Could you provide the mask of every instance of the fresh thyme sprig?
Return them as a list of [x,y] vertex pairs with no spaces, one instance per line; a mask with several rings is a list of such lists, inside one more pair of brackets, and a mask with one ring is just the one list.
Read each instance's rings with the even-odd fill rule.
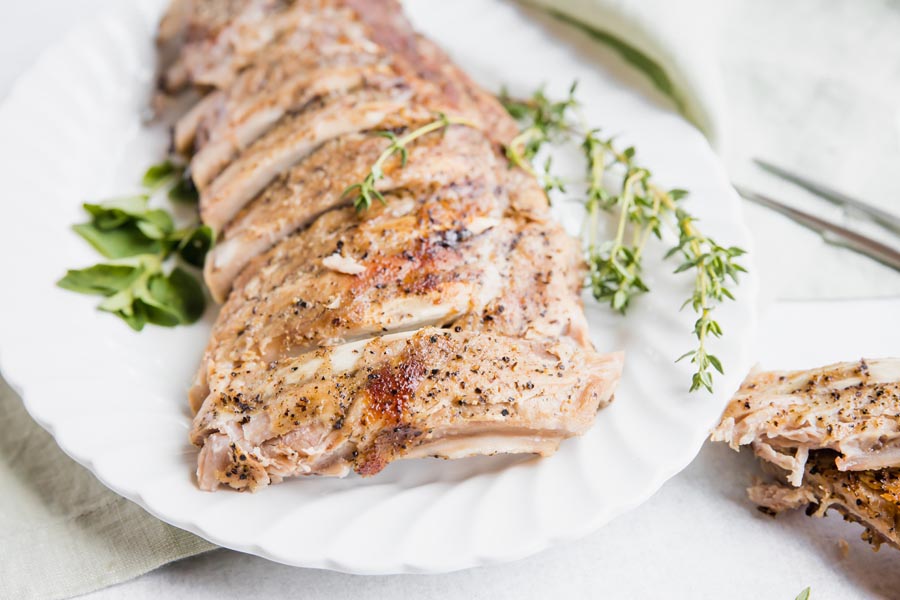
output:
[[386,203],[384,196],[376,187],[378,181],[384,177],[384,166],[393,157],[399,154],[401,167],[406,167],[409,155],[407,146],[412,142],[430,133],[455,125],[461,125],[478,128],[473,122],[467,119],[456,117],[451,117],[439,112],[435,120],[406,134],[401,137],[391,131],[376,132],[379,136],[387,138],[391,143],[379,156],[362,182],[351,185],[342,193],[344,198],[352,197],[355,208],[359,211],[368,209],[376,199],[382,203]]
[[543,172],[539,173],[533,166],[534,159],[545,144],[563,142],[572,130],[569,121],[569,113],[578,106],[575,96],[577,89],[577,81],[570,86],[568,97],[560,101],[552,101],[546,95],[543,88],[538,89],[528,100],[518,100],[511,97],[506,89],[501,90],[500,99],[508,112],[518,121],[525,124],[518,135],[506,146],[506,154],[510,164],[523,169],[539,179],[548,195],[555,189],[565,193],[565,184],[561,178],[552,174],[552,156],[545,160]]
[[[706,348],[709,337],[722,337],[722,328],[712,316],[714,309],[726,299],[734,299],[728,285],[737,283],[739,273],[746,270],[735,260],[745,252],[739,248],[721,246],[700,231],[695,220],[679,203],[688,193],[680,189],[666,190],[655,184],[650,171],[635,162],[635,148],[617,149],[612,138],[602,138],[598,129],[586,130],[573,115],[578,106],[573,84],[566,99],[554,102],[540,89],[527,100],[513,100],[504,92],[501,99],[508,111],[520,124],[522,133],[509,144],[506,154],[511,163],[521,167],[541,178],[547,191],[565,188],[560,178],[548,174],[550,162],[545,163],[544,174],[538,174],[532,163],[544,146],[568,142],[580,142],[586,165],[587,184],[584,202],[587,215],[583,234],[589,270],[588,283],[595,298],[623,315],[636,297],[650,290],[642,278],[643,253],[651,236],[663,240],[663,226],[668,226],[678,237],[678,243],[667,252],[666,258],[680,256],[682,261],[675,273],[694,270],[694,285],[692,293],[682,307],[690,306],[698,316],[693,332],[697,342],[695,348],[681,356],[678,361],[689,359],[696,367],[690,390],[713,389],[712,369],[724,373],[722,362]],[[604,212],[613,214],[616,220],[615,237],[610,240],[600,240],[601,216]],[[618,186],[611,192],[607,179],[614,172],[620,176]]]

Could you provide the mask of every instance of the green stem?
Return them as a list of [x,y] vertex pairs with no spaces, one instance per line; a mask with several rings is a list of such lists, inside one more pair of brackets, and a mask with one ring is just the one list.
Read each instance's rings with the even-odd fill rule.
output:
[[538,174],[529,160],[525,156],[524,149],[533,141],[541,138],[541,131],[534,127],[531,127],[524,130],[510,142],[507,148],[507,156],[513,164],[524,170],[538,179]]
[[454,125],[463,125],[475,128],[478,126],[471,121],[463,118],[448,117],[442,114],[439,119],[413,131],[398,139],[394,142],[378,157],[373,165],[372,171],[380,172],[385,164],[396,152],[401,150],[409,144],[417,139],[435,131]]

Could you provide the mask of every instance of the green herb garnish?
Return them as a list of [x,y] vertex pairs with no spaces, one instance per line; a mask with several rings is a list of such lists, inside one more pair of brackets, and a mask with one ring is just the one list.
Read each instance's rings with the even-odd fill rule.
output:
[[354,205],[358,211],[367,210],[376,199],[382,203],[386,203],[384,196],[376,187],[378,181],[384,177],[384,166],[395,154],[400,156],[401,167],[405,167],[408,161],[408,145],[417,139],[430,133],[455,125],[461,125],[477,128],[477,125],[466,119],[447,116],[440,112],[435,120],[400,137],[392,131],[381,131],[375,134],[390,140],[390,144],[379,156],[362,182],[351,185],[344,190],[343,198],[352,198]]
[[545,94],[543,88],[536,90],[530,100],[522,101],[511,98],[506,89],[501,90],[500,99],[507,110],[522,126],[520,134],[507,145],[506,153],[510,163],[521,168],[541,180],[549,199],[549,192],[555,189],[565,192],[565,188],[561,178],[551,175],[552,157],[548,157],[544,165],[543,173],[538,173],[532,164],[544,144],[565,142],[570,133],[569,112],[578,106],[575,96],[577,88],[577,81],[570,87],[568,97],[560,101],[551,101]]
[[168,190],[168,198],[173,201],[181,203],[193,204],[197,204],[199,200],[199,194],[194,184],[192,179],[182,172],[175,184]]
[[176,166],[170,159],[163,162],[149,167],[142,178],[142,183],[143,187],[153,190],[157,189],[176,176],[183,172],[183,168]]
[[811,596],[811,588],[807,587],[796,596],[795,600],[809,600]]
[[575,95],[577,88],[577,81],[570,86],[568,96],[562,101],[553,101],[547,97],[543,87],[534,92],[530,100],[518,101],[511,98],[505,89],[501,91],[501,100],[509,113],[519,121],[526,123],[518,136],[511,141],[507,148],[508,157],[521,166],[534,159],[543,144],[550,142],[564,141],[570,129],[569,119],[570,111],[579,105]]
[[191,265],[199,268],[203,267],[207,252],[212,248],[215,240],[215,236],[213,231],[208,225],[201,225],[196,227],[183,229],[172,234],[169,239],[177,242],[176,250],[179,256],[186,262]]
[[202,287],[195,277],[179,267],[174,268],[168,275],[163,270],[162,261],[156,255],[146,254],[110,263],[100,264],[81,270],[71,270],[57,283],[62,288],[80,293],[100,295],[107,298],[97,307],[103,311],[113,313],[121,318],[136,331],[141,331],[147,323],[169,327],[193,323],[202,315],[205,305],[205,299]]
[[[662,241],[664,226],[678,236],[678,243],[667,252],[666,258],[679,256],[682,260],[675,273],[693,271],[695,288],[682,307],[691,306],[698,316],[693,330],[698,345],[676,360],[690,359],[696,368],[689,390],[713,389],[712,369],[724,373],[722,362],[706,349],[709,337],[722,337],[722,327],[711,317],[715,307],[726,299],[734,298],[728,286],[738,281],[738,274],[746,270],[735,260],[745,252],[738,247],[723,247],[702,233],[693,217],[679,203],[688,193],[682,190],[664,190],[654,183],[651,172],[635,162],[635,148],[617,149],[612,138],[603,138],[597,129],[585,130],[573,113],[577,110],[576,87],[573,83],[565,100],[553,101],[540,89],[527,100],[512,99],[505,91],[500,98],[510,114],[520,123],[521,133],[507,146],[507,156],[511,163],[533,173],[543,181],[545,190],[565,190],[565,186],[559,177],[549,174],[550,160],[544,163],[543,173],[536,172],[534,162],[543,148],[564,143],[579,143],[585,160],[587,183],[584,202],[587,214],[583,235],[589,267],[589,285],[595,298],[623,315],[636,297],[650,290],[642,278],[643,252],[651,236]],[[600,213],[610,213],[616,220],[615,237],[611,240],[600,240]],[[617,175],[619,184],[611,189],[607,179],[611,175]]]
[[142,185],[146,190],[155,191],[168,186],[168,196],[172,201],[191,203],[197,203],[199,196],[197,190],[187,172],[186,167],[168,160],[151,167],[145,173],[142,179]]
[[91,217],[91,221],[73,226],[74,230],[105,257],[115,259],[143,254],[158,253],[163,250],[167,237],[171,234],[174,228],[171,216],[164,210],[148,208],[149,196],[142,195],[113,200],[99,204],[87,203],[82,206]]
[[194,275],[177,266],[167,271],[164,264],[174,255],[191,266],[202,267],[205,256],[214,241],[214,234],[208,226],[202,225],[176,230],[172,216],[167,210],[149,207],[151,194],[168,187],[168,197],[174,198],[176,189],[193,186],[186,183],[182,168],[168,161],[148,169],[142,181],[147,193],[100,203],[88,203],[83,205],[91,220],[72,228],[105,257],[114,260],[84,269],[70,271],[57,283],[60,287],[75,292],[106,297],[98,309],[119,316],[134,330],[141,331],[146,324],[170,327],[192,323],[199,319],[205,309],[205,297],[202,286]]

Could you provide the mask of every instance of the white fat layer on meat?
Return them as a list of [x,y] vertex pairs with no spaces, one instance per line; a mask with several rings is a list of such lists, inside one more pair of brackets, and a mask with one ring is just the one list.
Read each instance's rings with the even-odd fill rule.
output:
[[400,322],[405,327],[415,326],[419,328],[424,324],[431,324],[438,323],[452,315],[458,314],[467,308],[468,303],[463,295],[459,295],[457,304],[449,303],[436,303],[432,301],[414,296],[401,296],[389,299],[383,303],[381,307],[382,321],[388,323]]
[[488,217],[477,217],[468,224],[466,228],[475,235],[479,234],[498,225],[500,221],[499,219]]
[[900,381],[900,359],[881,359],[868,361],[869,369],[869,383],[891,383]]
[[477,297],[477,303],[481,306],[486,306],[501,293],[503,280],[498,270],[491,265],[485,268],[482,276],[482,280]]
[[224,95],[220,90],[209,94],[192,107],[176,124],[174,134],[175,145],[178,150],[182,152],[188,151],[200,122],[204,117],[217,103],[221,102]]
[[416,330],[391,334],[383,336],[379,338],[371,338],[341,345],[331,349],[330,358],[332,370],[337,373],[348,371],[353,369],[358,361],[365,346],[375,339],[379,339],[386,343],[397,340],[406,339],[415,335],[420,330]]
[[285,383],[291,385],[298,384],[311,378],[324,362],[322,358],[312,358],[296,366],[296,371],[292,371],[287,374],[284,379]]
[[[417,205],[416,199],[408,197],[396,199],[392,199],[385,211],[390,215],[397,218],[408,215]],[[391,190],[397,185],[392,182],[383,180],[376,186],[382,192]]]
[[223,268],[227,266],[234,261],[238,259],[238,255],[241,250],[241,245],[233,240],[226,240],[216,246],[211,254],[212,263],[216,269]]
[[349,275],[358,275],[366,271],[366,267],[352,257],[348,257],[335,253],[322,259],[322,263],[325,268],[341,273]]

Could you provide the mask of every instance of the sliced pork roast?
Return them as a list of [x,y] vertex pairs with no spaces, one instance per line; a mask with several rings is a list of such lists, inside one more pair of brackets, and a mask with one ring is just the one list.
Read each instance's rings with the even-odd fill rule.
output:
[[[175,126],[173,145],[188,158],[204,221],[218,233],[218,243],[207,258],[204,275],[215,298],[224,303],[189,396],[195,417],[190,439],[201,448],[197,475],[202,489],[215,490],[221,485],[248,491],[297,475],[374,475],[395,459],[434,456],[449,458],[498,453],[552,454],[563,439],[586,432],[599,409],[610,403],[624,364],[621,353],[598,354],[590,342],[580,297],[586,270],[580,245],[550,218],[546,196],[533,176],[509,166],[502,148],[518,131],[499,103],[470,80],[436,46],[413,31],[395,0],[175,0],[160,27],[161,91],[172,93],[189,87],[206,94]],[[385,201],[357,211],[345,190],[362,180],[390,143],[383,132],[401,136],[444,116],[465,120],[410,142],[405,163],[396,156],[386,162],[377,186]]]

